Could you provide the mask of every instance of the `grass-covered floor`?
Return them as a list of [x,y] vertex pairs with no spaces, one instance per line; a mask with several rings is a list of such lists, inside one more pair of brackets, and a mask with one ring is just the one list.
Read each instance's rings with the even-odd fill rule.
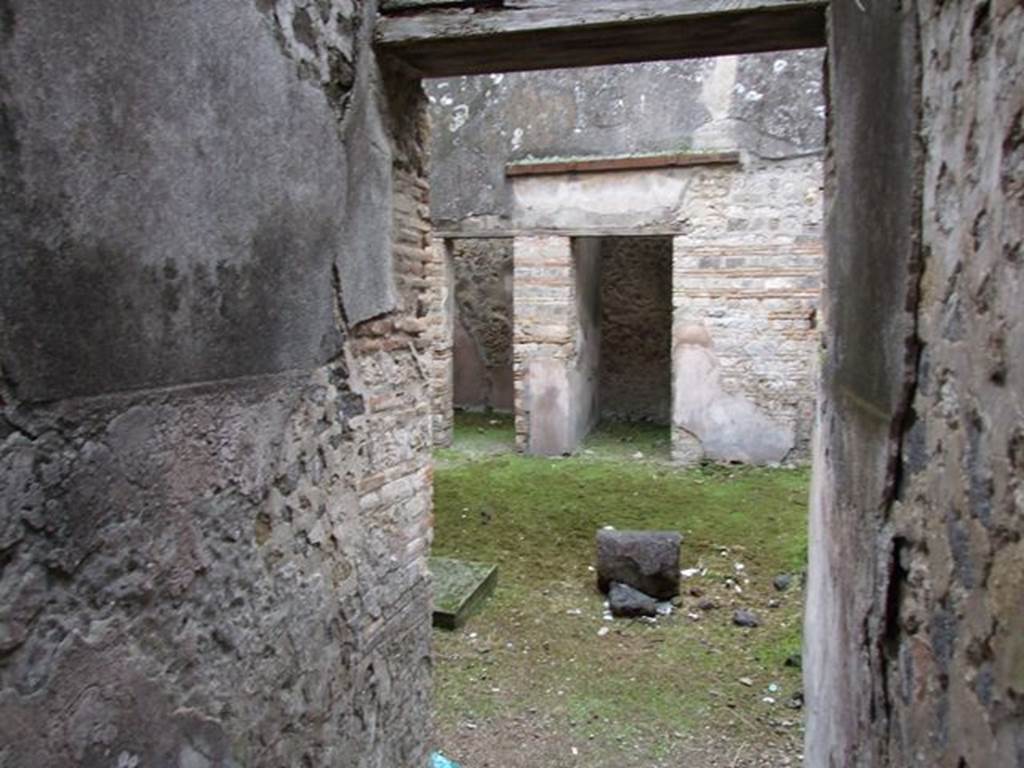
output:
[[[439,747],[468,768],[640,767],[796,765],[800,751],[802,714],[785,703],[800,687],[799,670],[783,664],[799,651],[802,599],[798,578],[788,592],[778,593],[771,583],[775,574],[803,572],[806,553],[806,502],[809,476],[807,470],[710,467],[680,471],[668,465],[668,431],[660,428],[621,426],[600,429],[574,458],[552,460],[515,455],[509,418],[466,414],[457,419],[455,447],[438,452],[435,485],[436,528],[433,554],[497,563],[500,569],[497,592],[480,614],[458,633],[435,632],[436,721]],[[606,620],[592,569],[595,531],[603,526],[679,530],[684,536],[682,568],[699,567],[707,572],[683,581],[684,594],[676,613],[653,624]],[[735,608],[750,608],[760,615],[763,626],[750,630],[731,625]],[[701,610],[700,601],[715,600],[718,609]]]

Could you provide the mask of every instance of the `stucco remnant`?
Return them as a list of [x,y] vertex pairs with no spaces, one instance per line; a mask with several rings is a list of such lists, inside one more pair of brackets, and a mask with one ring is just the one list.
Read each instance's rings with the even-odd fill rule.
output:
[[1005,86],[1024,80],[1024,7],[1006,2],[946,3],[922,1],[858,10],[854,4],[835,4],[831,36],[832,98],[829,254],[823,308],[829,318],[815,463],[805,655],[809,711],[807,757],[809,765],[997,766],[1024,764],[1024,662],[1020,592],[1024,499],[1021,492],[1024,397],[1021,251],[1024,240],[1024,90]]
[[[702,458],[718,461],[758,464],[771,464],[783,461],[795,445],[792,427],[774,422],[767,413],[744,397],[729,393],[723,388],[720,363],[714,351],[711,337],[702,325],[682,326],[675,332],[673,350],[673,427],[682,432],[680,451],[674,458],[682,464]],[[697,456],[692,440],[694,436],[699,442],[701,455]]]
[[430,613],[425,557],[430,535],[430,388],[422,361],[428,350],[425,267],[431,262],[425,169],[425,101],[418,83],[380,74],[368,44],[373,2],[83,2],[65,6],[15,0],[4,4],[0,39],[2,172],[0,203],[0,716],[0,761],[10,765],[419,766],[427,759]]

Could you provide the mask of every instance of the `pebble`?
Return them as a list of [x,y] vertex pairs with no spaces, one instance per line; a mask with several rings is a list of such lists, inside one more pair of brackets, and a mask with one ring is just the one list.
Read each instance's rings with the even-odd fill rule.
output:
[[773,584],[776,590],[782,592],[788,590],[792,583],[792,576],[789,574],[779,574],[773,578]]
[[741,609],[734,612],[733,619],[734,624],[741,627],[749,627],[751,628],[760,626],[760,620],[757,615],[750,611]]

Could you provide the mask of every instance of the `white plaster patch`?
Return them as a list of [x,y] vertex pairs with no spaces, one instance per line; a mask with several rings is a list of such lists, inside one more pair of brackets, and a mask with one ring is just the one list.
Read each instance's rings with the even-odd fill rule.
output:
[[452,111],[452,115],[449,121],[448,127],[450,132],[457,132],[465,125],[469,118],[470,114],[468,105],[463,104],[455,107]]
[[738,60],[737,56],[724,56],[715,59],[713,67],[702,84],[700,100],[709,112],[713,121],[727,118],[731,105],[731,92],[736,83]]
[[685,169],[668,169],[656,171],[633,171],[610,174],[593,174],[515,177],[512,187],[516,225],[525,228],[590,228],[596,226],[626,226],[635,227],[661,224],[676,217],[680,201],[686,191],[689,175]]

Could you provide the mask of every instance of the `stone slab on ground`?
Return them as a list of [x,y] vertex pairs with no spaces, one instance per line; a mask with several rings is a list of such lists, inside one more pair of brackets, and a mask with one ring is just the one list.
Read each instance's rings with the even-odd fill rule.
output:
[[470,617],[479,610],[483,603],[493,592],[497,582],[498,568],[494,565],[432,556],[428,561],[433,587],[433,626],[453,631],[463,626]]
[[610,585],[609,596],[609,606],[612,616],[626,618],[645,617],[652,617],[658,615],[658,604],[655,599],[625,584],[614,582]]
[[601,591],[607,593],[612,582],[621,582],[657,599],[668,599],[678,594],[680,581],[679,556],[682,539],[680,533],[665,531],[620,531],[603,529],[597,532],[597,565],[598,585]]

